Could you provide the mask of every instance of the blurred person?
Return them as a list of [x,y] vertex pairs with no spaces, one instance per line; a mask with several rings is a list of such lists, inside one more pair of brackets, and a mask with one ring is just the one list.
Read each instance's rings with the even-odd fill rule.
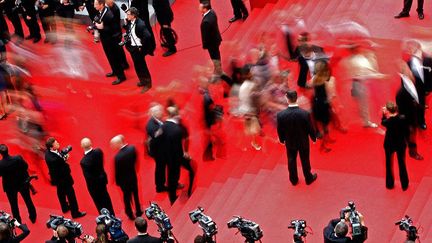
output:
[[30,222],[35,223],[37,216],[36,209],[33,203],[32,199],[30,195],[30,185],[29,180],[28,165],[21,155],[13,156],[9,155],[8,147],[4,144],[0,144],[0,155],[2,155],[2,160],[0,160],[0,175],[3,179],[2,178],[3,189],[7,196],[11,209],[13,216],[18,222],[22,222],[19,210],[18,201],[18,193],[20,193],[26,205],[29,214]]
[[[113,31],[115,32],[114,37],[117,38],[117,43],[120,43],[122,40],[122,22],[120,16],[120,10],[114,0],[106,0],[106,4],[113,14],[114,18],[114,23],[116,24],[112,25],[115,27]],[[124,69],[128,69],[129,65],[126,59],[126,55],[122,45],[118,50],[119,51],[118,55],[121,64]]]
[[69,157],[69,154],[62,154],[60,150],[60,145],[58,141],[53,137],[49,137],[46,142],[45,160],[47,164],[52,185],[56,186],[58,199],[60,203],[63,214],[70,210],[71,212],[72,218],[79,218],[85,216],[86,212],[79,211],[78,203],[76,197],[75,192],[73,187],[74,181],[71,174],[71,170],[69,165],[67,161]]
[[148,8],[148,4],[149,4],[148,0],[129,0],[129,7],[134,7],[138,10],[139,16],[139,18],[145,22],[145,25],[151,36],[149,40],[149,50],[151,50],[152,51],[148,54],[152,56],[154,55],[154,51],[156,47],[156,43],[155,38],[150,21],[150,17]]
[[276,122],[276,114],[281,111],[285,109],[287,105],[286,93],[289,89],[289,81],[292,74],[289,70],[279,72],[279,75],[275,76],[271,81],[267,83],[263,90],[261,97],[263,104],[263,109],[270,117],[273,122]]
[[36,4],[38,9],[39,17],[41,21],[42,27],[45,33],[45,38],[44,43],[50,43],[55,44],[57,40],[56,32],[55,11],[57,4],[58,3],[54,0],[37,0]]
[[80,7],[81,12],[85,8],[87,10],[89,17],[92,23],[94,21],[95,17],[96,16],[97,16],[99,12],[94,8],[94,1],[92,0],[84,0],[83,2],[82,0],[82,5]]
[[[351,238],[348,234],[351,226],[348,216],[342,219],[335,219],[331,220],[327,226],[323,229],[324,243],[364,243],[367,239],[367,235],[368,229],[365,225],[364,220],[364,216],[359,213],[361,228],[361,235],[351,236]],[[347,215],[348,213],[344,214]]]
[[[413,2],[413,0],[404,0],[404,3],[403,10],[397,15],[393,17],[397,19],[411,16],[409,14]],[[418,18],[421,20],[425,19],[424,18],[423,8],[424,0],[417,0],[417,8],[416,10],[418,14]]]
[[127,243],[161,243],[164,242],[160,239],[152,236],[147,233],[147,229],[148,227],[146,219],[145,219],[141,217],[137,217],[135,220],[135,227],[138,232],[138,234],[137,236],[133,238],[128,240]]
[[24,34],[22,24],[19,15],[20,8],[16,7],[15,0],[4,0],[3,4],[2,5],[7,17],[11,22],[14,28],[14,32],[13,35],[14,35],[21,39],[24,39]]
[[[61,17],[61,21],[62,21],[66,31],[68,34],[72,34],[74,32],[73,27],[73,21],[75,14],[75,9],[78,10],[80,6],[80,0],[60,0],[58,5],[57,6],[56,12],[59,17]],[[65,43],[66,45],[70,44],[71,40],[72,39],[66,39]]]
[[116,31],[116,20],[114,19],[114,15],[109,8],[105,6],[106,0],[95,0],[94,5],[95,9],[99,11],[99,16],[100,22],[94,24],[100,33],[100,38],[102,45],[104,51],[110,65],[112,71],[106,74],[106,77],[111,77],[115,76],[118,78],[112,82],[112,85],[118,85],[126,80],[124,69],[121,62],[120,51],[122,47],[118,45],[118,34],[120,34]]
[[2,1],[0,1],[0,12],[2,13],[0,16],[0,40],[4,43],[6,43],[11,40],[11,36],[9,30],[9,28],[6,21],[5,16],[3,13],[4,11],[4,5],[3,7],[4,0]]
[[22,241],[30,234],[30,230],[28,228],[26,224],[22,224],[17,220],[15,220],[14,223],[15,228],[19,228],[22,232],[22,233],[16,236],[13,233],[12,235],[13,229],[10,229],[9,225],[5,224],[4,222],[0,222],[0,243],[17,243]]
[[244,21],[248,18],[249,14],[244,2],[242,1],[244,0],[231,0],[231,5],[233,9],[233,12],[234,16],[229,20],[229,23],[232,23],[236,21],[241,19]]
[[146,128],[148,149],[150,156],[154,158],[155,164],[155,178],[156,192],[160,193],[161,192],[167,191],[168,188],[165,186],[166,178],[166,163],[162,132],[163,118],[163,106],[155,102],[151,107],[149,111],[151,117],[147,123]]
[[98,212],[100,212],[102,208],[108,209],[111,214],[115,215],[111,199],[107,189],[108,180],[107,175],[104,169],[104,157],[103,153],[101,149],[92,147],[92,141],[88,138],[83,138],[81,141],[81,147],[84,151],[84,157],[82,158],[80,163],[86,183],[89,192],[94,202]]
[[250,51],[250,56],[252,63],[251,70],[250,70],[258,86],[258,89],[262,89],[267,83],[267,82],[271,80],[273,76],[272,67],[269,56],[265,49],[261,48],[262,49],[255,48],[251,50]]
[[165,57],[175,54],[177,51],[176,45],[176,40],[174,34],[174,30],[170,27],[174,19],[174,15],[170,5],[170,0],[156,0],[158,1],[153,1],[153,5],[155,12],[157,20],[161,27],[162,38],[165,40],[166,44],[162,46],[168,50],[162,55]]
[[0,40],[0,113],[0,120],[2,120],[7,118],[7,110],[6,110],[8,103],[8,89],[10,89],[12,85],[11,84],[11,79],[8,68],[6,56],[6,51],[5,44],[4,42]]
[[288,107],[286,110],[282,111],[277,114],[277,130],[280,143],[284,144],[286,147],[288,162],[289,177],[290,181],[294,186],[298,184],[297,161],[297,154],[299,154],[306,183],[308,185],[312,184],[317,178],[317,173],[311,173],[311,169],[309,156],[310,152],[309,143],[309,137],[314,143],[316,140],[316,133],[313,127],[310,115],[307,111],[300,108],[297,103],[297,92],[293,90],[289,90],[286,94],[288,102]]
[[307,32],[302,32],[298,39],[298,45],[295,50],[293,58],[297,58],[299,66],[299,72],[297,81],[297,85],[302,88],[306,88],[307,80],[313,77],[314,73],[314,66],[315,60],[324,55],[324,48],[314,45],[310,43],[310,34]]
[[418,113],[421,108],[418,94],[413,80],[415,80],[412,73],[411,73],[410,69],[406,63],[402,63],[401,78],[401,86],[396,95],[396,103],[398,108],[399,114],[404,115],[407,123],[408,123],[410,135],[409,136],[408,146],[409,150],[409,156],[417,160],[423,160],[423,156],[418,153],[417,148],[416,138],[418,123]]
[[391,102],[387,102],[385,107],[383,107],[383,111],[382,120],[381,124],[386,128],[386,132],[384,140],[384,145],[386,161],[386,188],[390,189],[394,189],[393,161],[393,154],[396,153],[397,155],[399,171],[399,175],[402,188],[404,191],[407,190],[409,184],[409,180],[405,161],[406,153],[407,142],[409,139],[409,130],[408,125],[404,116],[398,114],[398,108],[395,103]]
[[[123,135],[117,135],[111,139],[110,143],[112,148],[118,151],[114,158],[115,162],[115,176],[116,184],[119,186],[123,193],[123,199],[125,208],[125,212],[129,219],[133,220],[143,214],[140,203],[139,199],[139,195],[137,173],[137,153],[135,147],[126,143]],[[133,197],[135,208],[135,216],[134,216],[131,205],[132,201],[132,197]]]
[[126,48],[129,52],[132,58],[134,65],[135,71],[138,77],[139,81],[137,84],[138,87],[143,87],[142,92],[148,91],[152,86],[152,81],[151,77],[145,58],[145,56],[153,52],[148,48],[150,47],[149,43],[151,38],[150,33],[148,32],[144,22],[138,18],[138,11],[135,7],[131,7],[131,8],[127,10],[127,17],[128,23],[126,27],[127,31],[127,36],[131,39],[126,44]]
[[25,23],[28,27],[30,34],[30,35],[24,38],[27,40],[33,39],[33,43],[35,43],[39,42],[41,38],[40,29],[39,25],[37,21],[35,5],[36,4],[36,0],[22,0],[22,11],[21,13]]

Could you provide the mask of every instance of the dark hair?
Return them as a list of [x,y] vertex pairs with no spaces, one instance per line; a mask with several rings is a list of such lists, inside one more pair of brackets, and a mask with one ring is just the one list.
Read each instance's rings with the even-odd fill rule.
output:
[[341,221],[335,226],[335,232],[336,236],[341,237],[343,237],[347,235],[348,231],[348,226],[345,222]]
[[49,137],[46,142],[46,147],[47,149],[51,149],[52,148],[54,143],[56,140],[54,137]]
[[204,7],[203,8],[210,10],[208,9],[212,9],[210,1],[206,0],[200,0],[200,4]]
[[138,9],[134,7],[130,7],[127,11],[127,13],[130,13],[130,15],[137,17],[139,16],[139,11]]
[[144,218],[140,217],[137,217],[135,220],[135,226],[137,230],[141,233],[146,233],[147,231],[147,222]]
[[8,151],[8,147],[4,144],[0,144],[0,153],[3,157],[9,155]]
[[289,102],[294,103],[297,101],[297,92],[294,90],[288,90],[286,93],[286,97],[288,98]]
[[104,0],[94,0],[100,5],[102,4],[105,5],[106,1]]
[[204,237],[200,235],[197,235],[194,240],[194,243],[205,243]]
[[394,103],[390,101],[389,100],[386,104],[386,109],[392,114],[396,113],[398,109],[397,105]]
[[8,225],[2,222],[0,222],[0,240],[2,241],[9,240],[11,237],[11,233],[10,229]]

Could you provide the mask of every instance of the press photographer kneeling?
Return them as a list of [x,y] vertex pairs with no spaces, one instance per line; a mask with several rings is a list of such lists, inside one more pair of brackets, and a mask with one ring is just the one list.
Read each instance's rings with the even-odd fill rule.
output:
[[[15,243],[20,242],[26,238],[29,235],[30,231],[26,225],[24,224],[20,224],[16,219],[12,219],[9,214],[2,212],[0,212],[0,242],[3,243]],[[16,235],[15,232],[15,228],[19,228],[22,232],[20,235]]]
[[[340,219],[334,219],[329,222],[328,226],[324,228],[323,232],[324,238],[324,243],[361,243],[367,240],[367,228],[364,224],[364,217],[356,210],[354,202],[350,201],[348,204],[348,207],[342,209],[340,213]],[[349,235],[349,229],[351,229]]]

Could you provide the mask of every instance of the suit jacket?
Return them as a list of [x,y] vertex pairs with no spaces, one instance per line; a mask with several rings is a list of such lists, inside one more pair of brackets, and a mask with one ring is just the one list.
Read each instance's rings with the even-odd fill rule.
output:
[[156,132],[160,129],[161,129],[163,124],[160,124],[156,119],[152,117],[148,122],[146,128],[147,135],[149,139],[149,143],[148,146],[150,155],[153,157],[160,155],[163,151],[163,134],[156,136]]
[[167,121],[162,125],[163,136],[164,150],[167,157],[167,161],[168,165],[177,165],[182,159],[184,154],[182,141],[185,135],[183,129],[180,125],[175,123],[171,121]]
[[309,137],[314,141],[316,141],[316,135],[314,127],[312,125],[310,114],[306,111],[298,107],[289,107],[282,111],[277,114],[277,130],[280,142],[285,144],[288,149],[309,149]]
[[173,21],[174,17],[173,12],[171,8],[169,0],[154,0],[153,3],[153,5],[157,19],[160,25],[170,25]]
[[[431,75],[432,69],[430,72],[428,68],[423,68],[423,81],[421,78],[416,70],[415,70],[411,67],[412,63],[412,57],[407,63],[410,68],[415,79],[415,86],[418,94],[420,105],[424,106],[425,104],[425,99],[426,93],[430,87],[431,86],[432,78],[432,73]],[[421,65],[425,67],[427,67],[428,64],[430,69],[431,67],[431,59],[427,57],[423,57]]]
[[404,116],[402,115],[397,115],[397,116],[386,118],[384,115],[382,118],[382,125],[386,127],[386,132],[384,142],[384,147],[387,149],[391,149],[396,150],[405,148],[408,141],[409,135],[409,130],[408,125]]
[[[309,66],[307,63],[307,59],[302,55],[305,50],[303,49],[308,48],[305,46],[298,46],[295,51],[295,57],[298,58],[299,68],[299,74],[297,82],[300,87],[305,87],[306,83],[308,79],[308,74],[310,73]],[[325,51],[321,47],[314,45],[311,46],[313,52],[316,53],[322,53]]]
[[105,12],[100,21],[103,23],[103,29],[98,29],[100,33],[100,38],[102,39],[106,39],[111,38],[116,36],[116,25],[114,17],[114,15],[111,10],[107,7],[105,7],[102,11],[102,13],[98,13],[99,17]]
[[[137,37],[141,40],[142,47],[144,52],[144,55],[151,54],[152,54],[154,50],[152,42],[152,38],[150,33],[146,27],[145,22],[139,18],[138,17],[135,21],[135,33]],[[132,26],[132,22],[128,22],[126,29],[128,30],[128,34],[131,30]],[[131,38],[131,41],[127,43],[127,47],[130,48],[133,41]]]
[[49,150],[48,149],[45,153],[45,160],[47,164],[52,184],[57,186],[62,185],[73,185],[74,181],[71,175],[71,170],[69,164],[59,155]]
[[218,25],[216,13],[211,9],[203,18],[200,26],[201,30],[202,43],[203,49],[216,48],[221,44],[222,40]]
[[115,157],[115,176],[116,184],[121,187],[125,187],[127,188],[132,187],[137,185],[136,165],[137,163],[137,155],[135,147],[131,145],[126,145],[125,147],[121,148],[118,152]]
[[418,114],[420,107],[420,106],[410,94],[406,90],[402,84],[401,88],[399,90],[396,95],[396,102],[400,114],[405,116],[407,123],[412,126],[417,126],[418,124],[417,114]]
[[121,36],[122,32],[121,22],[120,15],[120,10],[117,5],[118,4],[113,3],[113,6],[109,8],[113,15],[113,20],[114,22],[113,27],[113,31],[115,36]]
[[158,238],[154,237],[151,236],[147,234],[148,235],[139,235],[133,238],[128,240],[127,243],[162,243],[162,240]]
[[98,148],[96,148],[85,154],[80,163],[86,182],[88,186],[94,185],[95,184],[99,184],[106,185],[108,182],[106,173],[103,166],[104,162],[103,156],[103,152]]
[[3,179],[3,189],[5,192],[10,191],[17,191],[21,189],[29,176],[27,169],[28,169],[28,165],[21,156],[8,156],[0,160],[0,175]]

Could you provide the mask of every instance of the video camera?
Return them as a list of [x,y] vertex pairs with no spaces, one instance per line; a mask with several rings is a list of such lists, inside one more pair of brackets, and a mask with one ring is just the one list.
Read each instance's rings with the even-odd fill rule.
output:
[[[205,239],[210,239],[215,235],[217,234],[217,226],[215,222],[208,216],[203,213],[204,209],[200,207],[199,207],[193,211],[189,212],[189,216],[193,224],[197,223],[198,222],[199,223],[199,227],[203,230]],[[214,241],[209,241],[212,242]]]
[[13,229],[15,227],[15,223],[16,219],[12,218],[11,215],[3,211],[0,211],[0,222],[2,222],[9,226],[10,229]]
[[160,232],[161,236],[161,240],[165,242],[173,242],[171,229],[172,231],[173,227],[167,214],[161,209],[157,203],[153,202],[151,202],[149,207],[145,209],[145,213],[147,218],[154,221],[158,227],[158,231]]
[[405,231],[407,234],[407,240],[414,241],[415,241],[419,238],[418,233],[418,231],[416,227],[412,225],[413,223],[411,218],[407,215],[404,215],[406,216],[399,221],[395,223],[395,225],[399,225],[399,229],[402,231]]
[[295,243],[302,243],[303,241],[302,237],[306,237],[308,232],[305,230],[307,225],[305,220],[292,220],[290,225],[287,227],[290,229],[294,229],[294,232],[293,239]]
[[50,215],[50,217],[46,224],[48,228],[50,228],[54,230],[57,230],[58,225],[63,225],[67,228],[69,233],[66,237],[68,239],[78,238],[82,235],[83,231],[82,226],[80,223],[72,221],[73,220],[65,218],[62,216],[54,215]]
[[260,228],[258,224],[252,221],[241,218],[243,217],[238,216],[234,216],[227,224],[228,228],[236,228],[241,232],[242,236],[246,238],[246,242],[252,242],[259,241],[263,236],[263,232]]
[[357,210],[356,212],[356,207],[353,201],[349,201],[348,203],[348,207],[341,209],[340,213],[340,217],[341,219],[345,219],[345,213],[349,213],[349,219],[352,229],[352,234],[353,236],[357,236],[362,235],[362,226],[360,222],[360,218],[358,212]]
[[112,243],[113,242],[126,242],[129,238],[127,234],[123,231],[122,226],[122,221],[118,218],[114,217],[106,208],[102,208],[100,212],[101,213],[96,219],[96,223],[105,225],[107,231],[110,235]]

